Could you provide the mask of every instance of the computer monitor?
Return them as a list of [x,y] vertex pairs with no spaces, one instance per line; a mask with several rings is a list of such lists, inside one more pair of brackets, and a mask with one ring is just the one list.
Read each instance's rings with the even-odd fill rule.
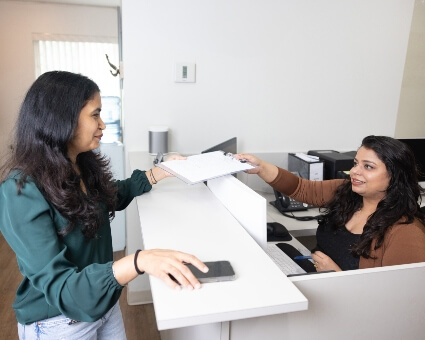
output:
[[229,153],[236,154],[237,152],[237,137],[234,137],[214,146],[207,149],[201,152],[201,153],[205,153],[217,151],[224,151],[225,153]]
[[412,151],[415,157],[420,173],[418,179],[418,180],[424,188],[425,182],[425,138],[414,138],[410,139],[397,139],[400,141],[408,145]]

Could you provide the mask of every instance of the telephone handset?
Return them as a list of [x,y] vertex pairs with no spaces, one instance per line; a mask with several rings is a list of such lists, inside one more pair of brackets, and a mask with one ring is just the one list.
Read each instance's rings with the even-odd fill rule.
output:
[[269,203],[272,205],[280,211],[281,213],[295,211],[303,211],[313,206],[311,206],[305,203],[299,202],[289,197],[284,195],[278,191],[274,190],[274,192],[276,200]]

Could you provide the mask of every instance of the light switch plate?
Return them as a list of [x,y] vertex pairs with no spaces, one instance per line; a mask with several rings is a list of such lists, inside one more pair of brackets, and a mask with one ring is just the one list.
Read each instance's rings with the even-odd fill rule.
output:
[[196,63],[180,62],[176,63],[175,72],[175,82],[184,83],[194,83],[196,80]]

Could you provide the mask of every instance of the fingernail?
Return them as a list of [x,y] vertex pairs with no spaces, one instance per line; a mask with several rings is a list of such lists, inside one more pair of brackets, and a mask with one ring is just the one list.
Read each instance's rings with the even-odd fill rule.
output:
[[209,269],[208,267],[204,267],[203,272],[206,273],[210,270]]
[[192,290],[194,289],[192,285],[188,285],[187,288],[187,289]]
[[199,283],[195,285],[195,289],[197,289],[201,288],[201,284]]

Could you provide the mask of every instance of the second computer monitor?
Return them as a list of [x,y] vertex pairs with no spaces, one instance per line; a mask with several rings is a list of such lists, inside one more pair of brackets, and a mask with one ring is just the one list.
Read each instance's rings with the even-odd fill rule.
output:
[[400,141],[408,145],[410,149],[411,149],[413,153],[418,167],[420,171],[419,175],[418,180],[424,187],[425,183],[425,138],[413,138],[409,139],[397,139]]

